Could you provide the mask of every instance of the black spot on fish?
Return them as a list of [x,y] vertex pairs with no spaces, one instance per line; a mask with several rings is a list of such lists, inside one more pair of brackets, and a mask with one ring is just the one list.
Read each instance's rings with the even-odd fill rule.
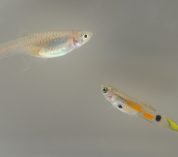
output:
[[122,108],[122,105],[120,104],[117,106],[120,108]]
[[156,115],[155,121],[156,120],[158,123],[160,121],[162,117],[160,115]]

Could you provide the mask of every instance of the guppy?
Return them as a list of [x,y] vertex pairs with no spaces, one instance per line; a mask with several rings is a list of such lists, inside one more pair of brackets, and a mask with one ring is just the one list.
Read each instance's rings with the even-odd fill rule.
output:
[[119,91],[115,88],[111,86],[101,86],[101,91],[105,98],[107,100],[116,108],[121,111],[130,115],[137,115],[148,121],[160,126],[171,129],[171,130],[178,131],[178,124],[168,117],[165,116],[160,114],[151,106],[147,104],[141,103],[126,95]]
[[28,35],[7,43],[0,45],[0,54],[4,54],[5,52],[22,50],[22,51],[26,52],[26,54],[36,57],[44,58],[48,58],[59,57],[67,54],[75,49],[80,47],[89,41],[92,35],[92,33],[88,31],[64,31],[60,32],[48,32],[36,33]]

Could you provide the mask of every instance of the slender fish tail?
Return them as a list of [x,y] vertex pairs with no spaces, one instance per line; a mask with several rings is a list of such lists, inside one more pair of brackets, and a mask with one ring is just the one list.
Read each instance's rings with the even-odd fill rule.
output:
[[9,52],[13,50],[18,48],[20,45],[20,41],[16,40],[12,41],[9,42],[5,43],[4,43],[0,45],[0,54],[2,54],[6,52]]

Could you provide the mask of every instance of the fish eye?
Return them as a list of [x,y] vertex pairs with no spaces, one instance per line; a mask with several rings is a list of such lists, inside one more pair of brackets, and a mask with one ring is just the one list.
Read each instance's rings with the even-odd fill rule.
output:
[[89,36],[86,34],[83,35],[85,39],[86,38]]
[[103,93],[107,93],[108,92],[108,88],[106,87],[105,87],[102,89]]

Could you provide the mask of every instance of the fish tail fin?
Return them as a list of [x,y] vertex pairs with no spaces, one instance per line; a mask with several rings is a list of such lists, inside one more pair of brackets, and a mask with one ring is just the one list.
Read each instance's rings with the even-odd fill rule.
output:
[[10,41],[12,42],[8,42],[0,45],[0,53],[4,53],[5,52],[10,51],[17,48],[19,44],[19,42],[15,41]]
[[176,122],[169,118],[167,118],[168,123],[170,128],[175,131],[178,131],[178,124]]
[[[16,40],[12,41],[6,43],[0,44],[0,58],[4,58],[14,55],[12,54],[17,54],[15,53],[16,51],[17,53],[17,47],[18,49],[20,45],[18,41]],[[12,53],[10,52],[14,51],[15,51],[15,52]]]

